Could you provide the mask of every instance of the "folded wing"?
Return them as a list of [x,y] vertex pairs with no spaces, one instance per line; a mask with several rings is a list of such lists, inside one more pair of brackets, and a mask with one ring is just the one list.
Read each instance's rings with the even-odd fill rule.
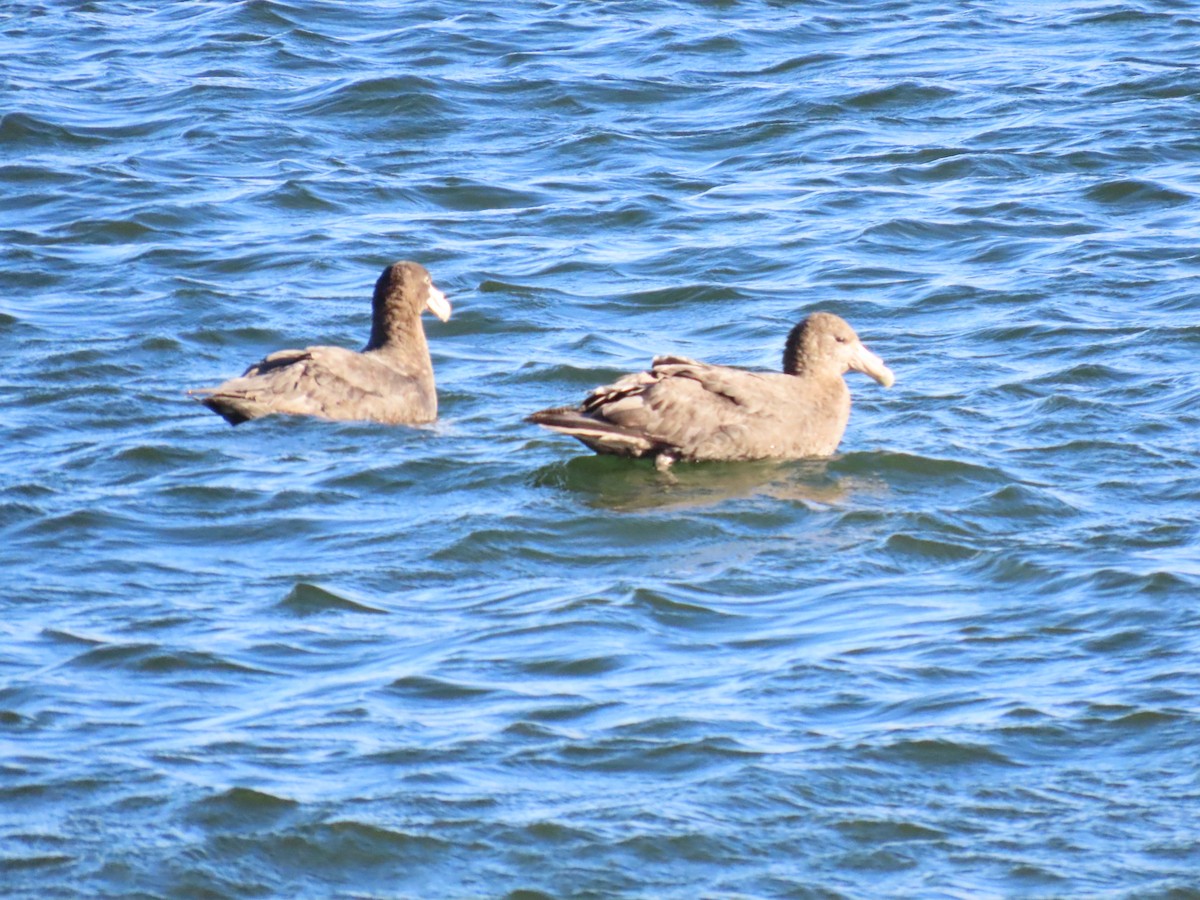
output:
[[700,363],[683,357],[657,357],[649,371],[634,373],[591,392],[579,407],[563,407],[545,410],[531,416],[529,420],[571,435],[598,452],[632,456],[666,454],[679,458],[735,458],[744,454],[736,450],[737,440],[757,416],[761,416],[773,392],[766,376],[742,370]]
[[436,399],[431,378],[422,378],[420,374],[399,371],[372,356],[336,347],[319,346],[277,351],[247,369],[243,374],[216,387],[195,392],[204,404],[234,424],[271,414],[309,415],[330,419],[356,419],[395,423],[417,423],[430,421],[436,417]]

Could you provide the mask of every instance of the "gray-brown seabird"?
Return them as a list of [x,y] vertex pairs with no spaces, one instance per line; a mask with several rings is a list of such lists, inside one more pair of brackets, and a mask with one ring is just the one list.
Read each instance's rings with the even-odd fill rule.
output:
[[843,376],[850,370],[865,373],[887,388],[895,378],[880,358],[866,348],[848,323],[832,313],[814,312],[790,331],[785,347],[782,374],[707,364],[679,356],[657,356],[648,371],[626,375],[612,384],[594,389],[579,405],[546,409],[530,415],[527,420],[576,438],[598,453],[653,458],[661,470],[676,461],[786,459],[830,455],[837,449],[850,415],[850,393]]
[[369,341],[361,352],[328,345],[277,351],[221,385],[188,392],[233,425],[271,414],[307,415],[336,420],[360,420],[394,424],[421,424],[437,419],[437,399],[432,366],[420,313],[427,308],[445,322],[452,310],[443,293],[434,286],[425,267],[405,260],[386,267],[376,282],[372,304],[372,327]]

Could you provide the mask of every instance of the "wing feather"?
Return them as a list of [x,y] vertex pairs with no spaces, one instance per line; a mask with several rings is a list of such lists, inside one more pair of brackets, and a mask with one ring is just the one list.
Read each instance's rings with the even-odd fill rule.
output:
[[302,349],[278,350],[248,368],[245,373],[214,388],[194,392],[202,395],[202,402],[235,423],[274,413],[315,416],[332,419],[347,418],[341,411],[352,409],[358,419],[386,422],[419,422],[432,420],[437,414],[432,377],[424,379],[397,371],[369,353],[360,353],[337,347],[315,346]]
[[650,370],[628,374],[613,383],[593,389],[578,409],[547,410],[532,416],[531,420],[571,435],[598,451],[636,455],[667,453],[684,458],[709,458],[723,445],[730,445],[747,426],[749,420],[763,412],[765,387],[763,376],[742,370],[700,363],[684,357],[658,356]]

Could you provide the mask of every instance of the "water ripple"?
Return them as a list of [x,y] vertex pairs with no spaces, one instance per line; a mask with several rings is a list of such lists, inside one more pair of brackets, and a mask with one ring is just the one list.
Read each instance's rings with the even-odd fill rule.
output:
[[[17,0],[0,25],[7,104],[0,114],[0,345],[0,567],[5,580],[0,722],[11,752],[0,762],[0,892],[9,897],[356,894],[367,896],[1187,896],[1200,875],[1185,813],[1193,807],[1200,536],[1196,285],[1196,16],[1172,3],[1030,4],[679,2],[353,5],[291,2],[49,5]],[[844,314],[899,376],[889,392],[851,374],[854,409],[840,454],[826,461],[680,466],[667,478],[643,462],[596,457],[521,420],[668,353],[775,369],[788,327],[816,308]],[[423,260],[456,307],[450,323],[428,322],[443,418],[426,429],[272,420],[230,429],[185,395],[282,346],[362,345],[377,271],[399,257]]]

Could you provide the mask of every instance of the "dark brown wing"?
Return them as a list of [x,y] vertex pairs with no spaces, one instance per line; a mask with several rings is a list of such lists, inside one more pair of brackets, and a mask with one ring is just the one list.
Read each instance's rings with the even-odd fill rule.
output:
[[436,417],[436,397],[431,370],[412,372],[398,371],[372,353],[357,353],[343,348],[318,346],[297,350],[284,350],[273,353],[247,369],[245,373],[214,388],[199,392],[204,403],[233,423],[272,414],[307,415],[340,420],[369,420],[395,424],[416,424],[431,421]]
[[637,456],[665,453],[682,458],[752,458],[756,448],[738,445],[737,439],[769,410],[774,387],[768,377],[733,368],[708,365],[680,357],[658,357],[650,370],[627,375],[610,385],[595,389],[578,408],[552,408],[531,415],[529,420],[574,436],[598,452]]

